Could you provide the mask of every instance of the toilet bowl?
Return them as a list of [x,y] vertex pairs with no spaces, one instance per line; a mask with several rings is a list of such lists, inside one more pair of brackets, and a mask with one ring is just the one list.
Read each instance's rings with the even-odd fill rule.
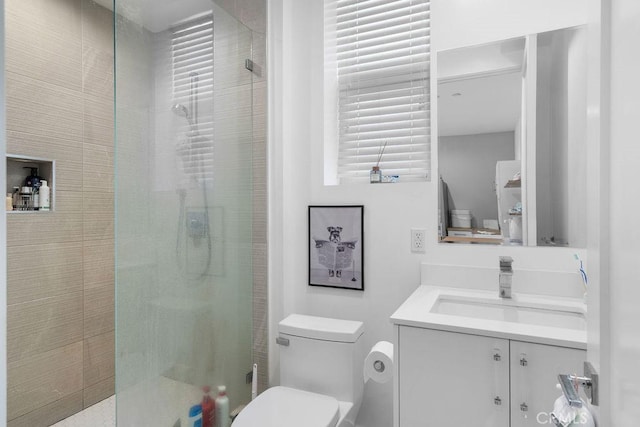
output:
[[270,388],[253,400],[238,416],[233,423],[233,427],[353,427],[362,401],[363,385],[362,371],[364,360],[364,350],[362,336],[364,329],[362,322],[307,316],[293,314],[280,322],[278,342],[280,346],[280,386]]

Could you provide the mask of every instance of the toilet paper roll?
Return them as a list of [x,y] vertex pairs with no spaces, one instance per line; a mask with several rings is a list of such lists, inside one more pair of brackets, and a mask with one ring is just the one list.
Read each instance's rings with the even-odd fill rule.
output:
[[374,345],[365,359],[364,372],[364,376],[365,382],[371,379],[378,383],[387,383],[393,376],[393,344],[386,341],[380,341]]

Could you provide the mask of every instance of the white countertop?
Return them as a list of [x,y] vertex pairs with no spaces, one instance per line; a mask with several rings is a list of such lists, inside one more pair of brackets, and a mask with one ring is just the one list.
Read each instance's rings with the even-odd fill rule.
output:
[[573,329],[561,327],[545,326],[502,320],[492,320],[475,317],[437,313],[430,311],[442,296],[470,300],[476,299],[484,301],[493,306],[497,305],[506,307],[523,304],[533,308],[540,307],[548,310],[553,308],[586,314],[586,306],[581,299],[573,298],[527,294],[518,294],[514,293],[511,299],[499,298],[497,289],[493,291],[430,286],[420,286],[396,311],[390,318],[395,325],[416,327],[485,336],[580,349],[586,349],[587,338],[586,333],[586,326],[581,329]]

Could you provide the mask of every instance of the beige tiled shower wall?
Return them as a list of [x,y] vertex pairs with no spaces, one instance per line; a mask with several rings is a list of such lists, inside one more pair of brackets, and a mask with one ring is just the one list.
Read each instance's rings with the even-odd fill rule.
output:
[[268,386],[268,318],[267,255],[267,155],[266,133],[267,81],[266,50],[267,0],[214,0],[218,4],[252,31],[252,59],[255,64],[253,79],[253,232],[252,236],[253,252],[253,343],[254,361],[259,367],[258,383],[260,393]]
[[113,394],[114,388],[114,281],[113,138],[113,37],[111,12],[88,0],[6,0],[7,152],[56,160],[56,180],[54,184],[55,212],[10,214],[7,219],[8,292],[8,426],[47,426]]

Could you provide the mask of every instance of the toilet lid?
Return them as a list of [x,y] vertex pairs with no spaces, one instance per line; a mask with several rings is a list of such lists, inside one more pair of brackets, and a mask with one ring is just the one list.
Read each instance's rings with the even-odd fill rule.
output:
[[334,397],[279,386],[268,389],[254,400],[245,408],[240,413],[233,423],[233,427],[334,427],[339,419],[339,403]]

